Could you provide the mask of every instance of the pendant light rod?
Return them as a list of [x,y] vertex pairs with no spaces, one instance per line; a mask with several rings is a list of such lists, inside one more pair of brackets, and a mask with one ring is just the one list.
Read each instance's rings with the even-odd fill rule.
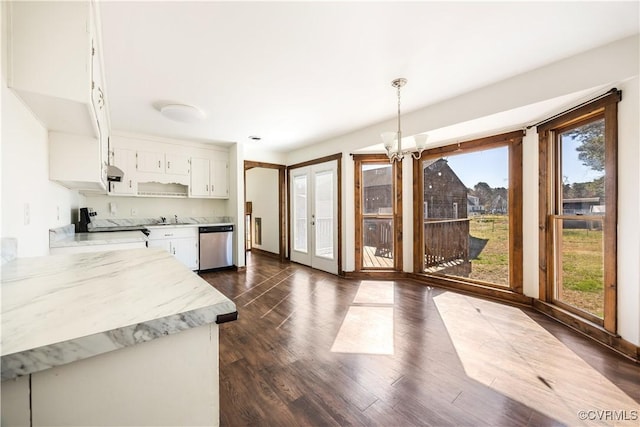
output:
[[402,161],[405,155],[409,154],[414,158],[419,159],[424,148],[425,150],[427,134],[416,135],[416,147],[418,151],[417,155],[410,150],[404,151],[402,149],[401,111],[401,88],[407,83],[407,79],[403,78],[397,78],[392,81],[392,86],[397,89],[397,130],[395,134],[395,141],[397,141],[396,150],[393,150],[394,146],[393,142],[394,137],[393,132],[386,132],[381,135],[389,158],[390,162],[397,161]]

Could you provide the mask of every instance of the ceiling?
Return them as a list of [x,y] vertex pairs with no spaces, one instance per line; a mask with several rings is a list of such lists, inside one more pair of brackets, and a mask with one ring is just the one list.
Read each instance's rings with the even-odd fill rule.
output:
[[[218,143],[249,142],[249,136],[259,136],[264,150],[289,151],[394,118],[396,111],[396,93],[390,82],[399,76],[409,79],[402,91],[402,111],[409,112],[528,71],[578,53],[638,33],[638,2],[255,2],[101,1],[100,6],[103,52],[111,125],[113,130]],[[157,108],[167,103],[193,104],[205,112],[206,118],[198,123],[183,123],[164,118]],[[512,117],[504,116],[490,126],[507,127]],[[447,134],[456,134],[456,129],[447,129]]]

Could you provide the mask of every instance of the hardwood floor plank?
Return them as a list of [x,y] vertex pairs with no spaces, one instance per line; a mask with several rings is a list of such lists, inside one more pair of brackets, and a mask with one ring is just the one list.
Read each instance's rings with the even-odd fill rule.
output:
[[[614,425],[610,423],[578,420],[577,409],[640,410],[640,367],[541,314],[406,281],[394,281],[394,299],[377,306],[393,307],[393,354],[335,353],[331,348],[358,291],[359,281],[346,279],[268,257],[250,256],[246,271],[204,273],[202,277],[237,303],[239,320],[220,325],[220,401],[222,426],[448,426],[513,426]],[[615,425],[638,425],[623,420]],[[355,306],[366,307],[366,301]]]

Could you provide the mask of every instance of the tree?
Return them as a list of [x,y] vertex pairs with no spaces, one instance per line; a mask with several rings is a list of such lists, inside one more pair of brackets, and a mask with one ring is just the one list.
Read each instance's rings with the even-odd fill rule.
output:
[[589,167],[595,171],[601,172],[604,171],[605,153],[604,128],[604,119],[602,119],[579,127],[567,132],[567,136],[572,138],[581,144],[576,150],[579,153],[578,158],[582,161],[584,165]]

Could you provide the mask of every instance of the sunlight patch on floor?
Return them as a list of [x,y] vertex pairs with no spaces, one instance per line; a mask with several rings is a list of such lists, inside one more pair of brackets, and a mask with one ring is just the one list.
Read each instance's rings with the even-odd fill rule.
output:
[[[640,405],[631,398],[528,316],[520,309],[476,298],[445,292],[433,298],[467,375],[477,381],[548,416],[568,425],[638,425],[638,419],[631,419],[640,409]],[[592,411],[619,411],[615,416],[627,416],[614,420],[614,414],[597,413]],[[540,354],[546,355],[544,360],[540,360]]]
[[392,281],[362,281],[359,287],[356,295],[353,301],[353,304],[385,304],[394,305],[394,285]]
[[331,349],[331,352],[391,355],[394,353],[394,283],[389,281],[362,281],[352,304],[348,310]]

